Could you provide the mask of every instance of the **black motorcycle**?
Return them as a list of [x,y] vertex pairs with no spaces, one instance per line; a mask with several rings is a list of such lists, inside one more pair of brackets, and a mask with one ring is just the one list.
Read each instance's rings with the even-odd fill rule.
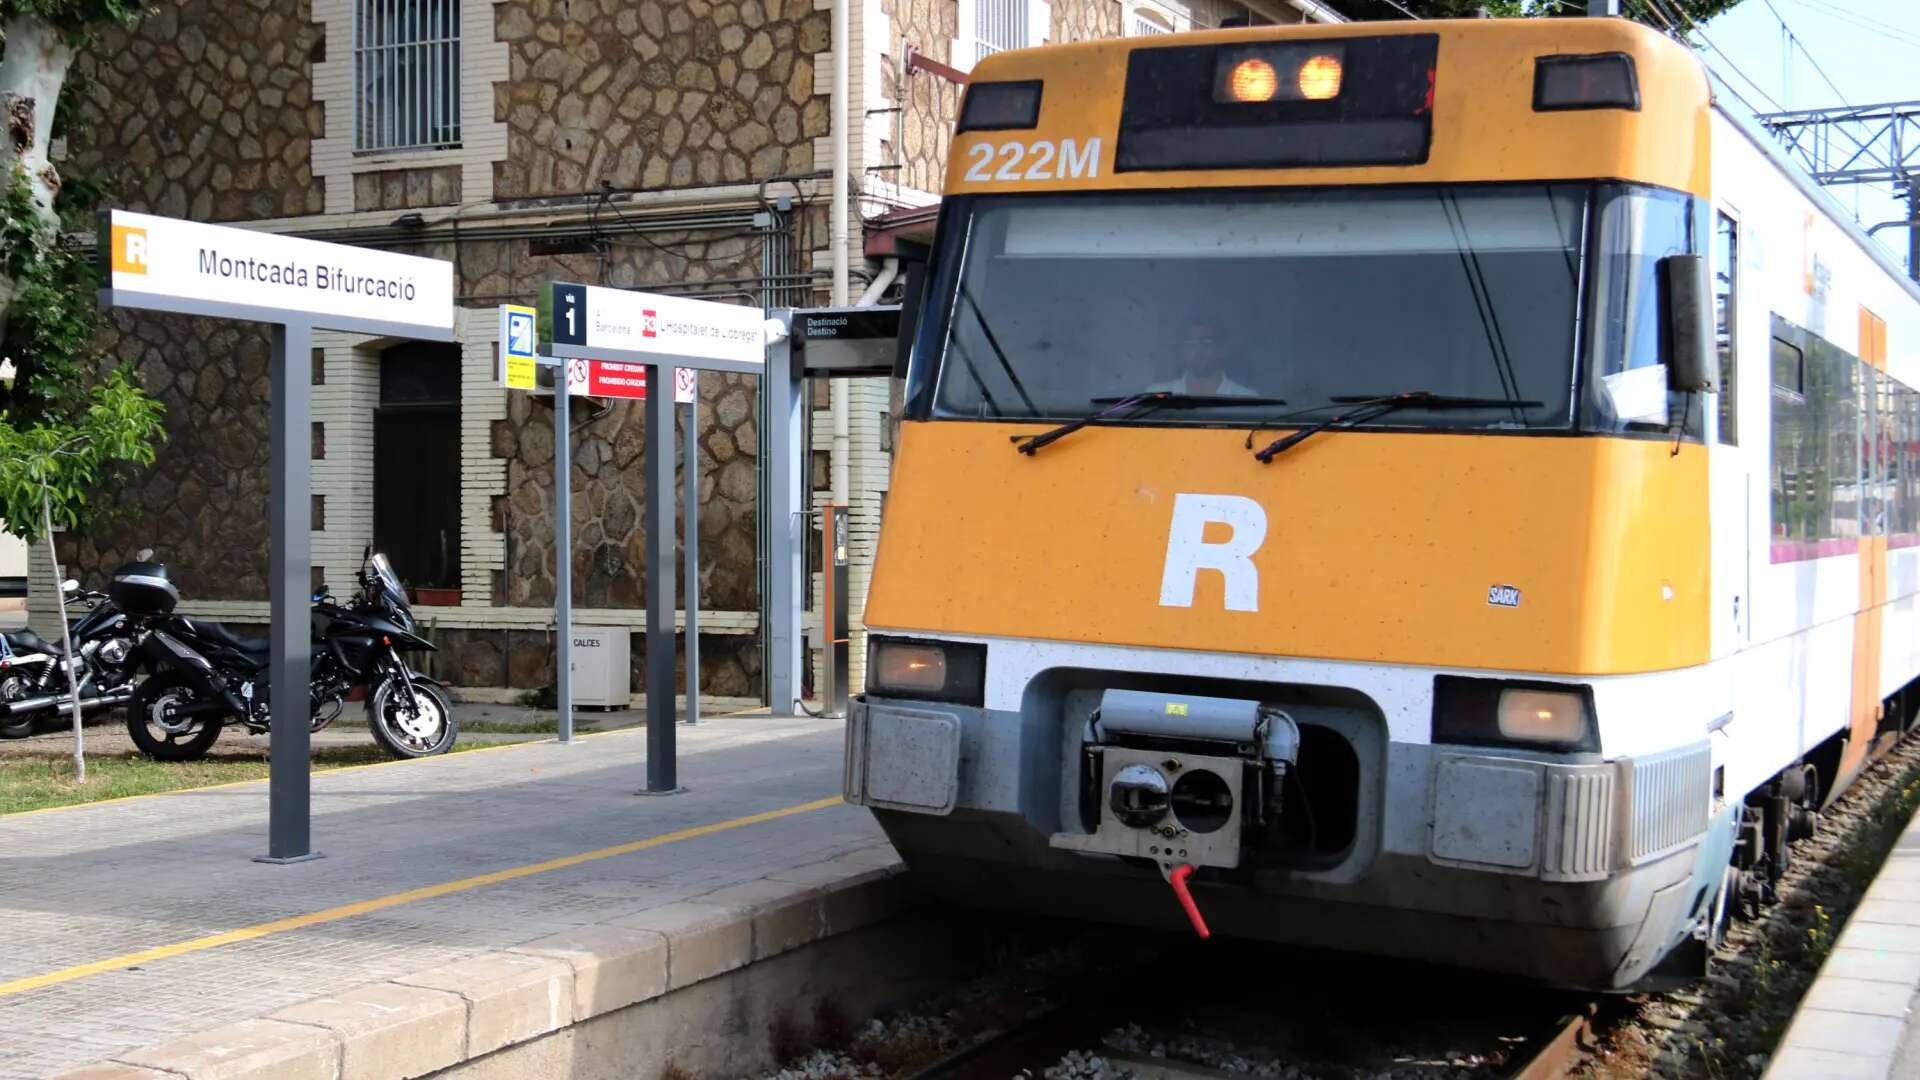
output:
[[[400,654],[436,648],[419,636],[405,594],[384,555],[368,553],[358,574],[360,592],[344,607],[324,593],[315,596],[311,621],[313,636],[308,719],[312,730],[321,730],[342,712],[347,695],[358,686],[367,688],[368,722],[374,738],[390,755],[407,759],[445,753],[454,743],[458,729],[449,697],[438,683],[408,666]],[[172,616],[164,567],[152,564],[125,568],[129,594],[146,577],[150,604],[169,613],[150,622],[140,643],[145,664],[152,673],[135,694],[128,711],[129,734],[141,752],[160,760],[186,761],[205,755],[226,723],[239,722],[255,735],[271,730],[269,638],[240,635],[219,624]]]
[[[89,610],[70,623],[69,634],[79,658],[75,672],[83,716],[125,704],[132,699],[137,668],[132,652],[133,622],[104,594],[83,589],[71,578],[63,583],[68,605],[85,605]],[[57,642],[47,642],[29,629],[0,635],[0,739],[30,736],[41,722],[59,717],[69,711],[73,687],[69,685],[63,647]]]

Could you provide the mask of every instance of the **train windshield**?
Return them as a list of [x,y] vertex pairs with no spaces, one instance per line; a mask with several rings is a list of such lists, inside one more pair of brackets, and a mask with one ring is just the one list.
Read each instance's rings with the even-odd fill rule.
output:
[[1223,403],[1144,417],[1142,424],[1233,423],[1306,410],[1333,409],[1333,397],[1412,391],[1533,403],[1446,410],[1402,409],[1378,421],[1379,426],[1502,429],[1569,428],[1579,407],[1573,390],[1586,235],[1594,184],[1506,184],[1366,189],[1081,193],[1063,196],[977,197],[946,225],[966,230],[960,266],[948,275],[944,350],[931,412],[949,418],[1072,420],[1103,408],[1091,400],[1151,391],[1285,400],[1288,405]]

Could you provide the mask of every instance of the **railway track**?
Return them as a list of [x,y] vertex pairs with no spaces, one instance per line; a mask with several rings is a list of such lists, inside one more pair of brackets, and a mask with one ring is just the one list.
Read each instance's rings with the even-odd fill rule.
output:
[[[909,1080],[963,1080],[1056,1074],[1076,1078],[1126,1075],[1148,1080],[1178,1080],[1251,1075],[1292,1080],[1391,1077],[1490,1080],[1550,1080],[1565,1074],[1599,1008],[1592,1000],[1489,978],[1409,964],[1320,955],[1275,947],[1227,952],[1205,944],[1179,942],[1132,974],[1039,1009],[909,1074]],[[1269,978],[1245,977],[1248,971],[1266,972]],[[1276,983],[1274,972],[1293,973]]]

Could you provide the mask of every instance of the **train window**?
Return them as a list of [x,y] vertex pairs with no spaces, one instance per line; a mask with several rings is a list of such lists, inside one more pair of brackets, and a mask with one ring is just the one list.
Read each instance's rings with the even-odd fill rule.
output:
[[1653,287],[1657,265],[1664,256],[1694,251],[1693,203],[1684,197],[1650,189],[1608,185],[1595,216],[1599,233],[1591,298],[1590,376],[1586,387],[1584,428],[1605,432],[1671,432],[1679,423],[1687,436],[1699,437],[1705,422],[1690,395],[1669,391],[1667,371],[1660,354],[1661,322],[1657,288]]
[[1738,445],[1736,340],[1738,259],[1739,255],[1738,223],[1723,211],[1716,215],[1713,257],[1716,336],[1719,365],[1718,417],[1719,421],[1718,442],[1728,445]]
[[1892,469],[1875,446],[1890,441],[1896,418],[1896,384],[1851,354],[1819,336],[1774,315],[1772,338],[1772,436],[1771,459],[1772,562],[1785,562],[1838,553],[1858,537],[1891,527],[1885,488]]
[[[1377,426],[1517,430],[1569,428],[1582,237],[1589,191],[1581,185],[1515,184],[1365,189],[1280,189],[1256,192],[1109,192],[970,200],[963,265],[954,284],[934,409],[947,417],[1073,419],[1095,410],[1089,399],[1158,390],[1285,399],[1291,409],[1324,408],[1337,396],[1428,389],[1435,393],[1541,403],[1474,410],[1401,409]],[[1250,402],[1159,413],[1138,422],[1165,424],[1244,422],[1273,414],[1273,405]]]

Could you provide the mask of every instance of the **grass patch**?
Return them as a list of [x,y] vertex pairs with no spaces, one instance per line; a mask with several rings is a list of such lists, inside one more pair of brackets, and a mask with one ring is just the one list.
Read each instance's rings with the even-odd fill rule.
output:
[[[268,755],[212,757],[185,763],[158,762],[133,753],[88,754],[86,785],[76,785],[71,757],[51,750],[45,754],[23,754],[0,757],[0,815],[38,809],[170,791],[193,789],[240,781],[264,779],[269,775]],[[393,760],[380,747],[371,745],[317,748],[312,755],[314,772]],[[453,753],[478,748],[456,744]]]

